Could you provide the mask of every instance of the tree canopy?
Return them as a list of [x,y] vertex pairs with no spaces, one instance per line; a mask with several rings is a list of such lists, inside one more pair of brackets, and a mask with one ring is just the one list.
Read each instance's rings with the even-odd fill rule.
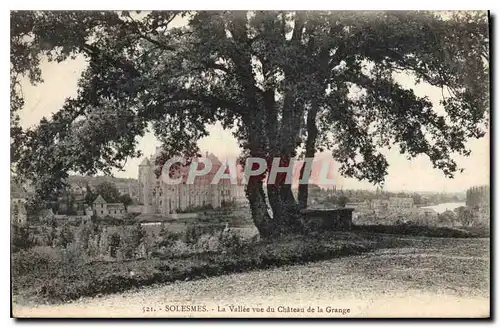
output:
[[115,184],[108,182],[104,181],[97,185],[93,194],[97,196],[97,195],[101,195],[107,203],[116,203],[121,202],[122,199],[120,193]]
[[[208,135],[206,125],[220,120],[224,128],[231,128],[243,151],[242,155],[269,159],[280,157],[285,164],[298,155],[314,156],[317,150],[330,150],[343,175],[382,184],[389,164],[379,148],[396,146],[410,158],[423,154],[428,156],[434,167],[449,177],[460,170],[452,155],[468,155],[467,139],[483,137],[487,128],[489,101],[489,41],[487,12],[434,13],[430,12],[354,12],[348,11],[302,12],[265,11],[133,12],[21,12],[11,13],[11,113],[12,157],[15,173],[34,181],[39,196],[57,191],[69,171],[92,174],[101,171],[109,173],[112,168],[121,168],[127,158],[141,155],[137,148],[138,137],[144,135],[149,126],[163,144],[163,155],[158,164],[174,155],[194,156],[198,153],[197,140]],[[21,76],[28,76],[33,84],[41,81],[40,60],[45,55],[51,60],[62,61],[78,55],[84,55],[89,65],[80,78],[77,96],[67,100],[62,108],[50,118],[44,118],[35,129],[21,130],[17,115],[24,105],[18,82]],[[262,236],[302,228],[298,208],[307,205],[307,187],[300,189],[298,202],[282,179],[266,185],[267,194],[263,192],[265,175],[249,180],[247,192],[254,221]],[[396,73],[410,74],[417,83],[426,83],[442,89],[441,111],[426,97],[417,96],[413,89],[397,83]],[[187,23],[180,27],[171,27],[172,22],[181,16]]]

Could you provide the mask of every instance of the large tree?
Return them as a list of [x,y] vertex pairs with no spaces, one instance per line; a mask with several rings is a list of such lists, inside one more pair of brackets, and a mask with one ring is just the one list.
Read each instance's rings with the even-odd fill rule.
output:
[[94,192],[94,195],[101,195],[107,203],[114,203],[121,202],[121,196],[119,191],[114,183],[104,181],[97,185]]
[[[380,147],[398,146],[409,158],[426,154],[434,166],[451,177],[458,169],[452,154],[467,155],[466,140],[483,137],[487,125],[489,40],[487,14],[472,12],[441,13],[417,12],[358,12],[203,11],[186,13],[170,12],[133,13],[125,12],[12,12],[11,79],[27,74],[34,83],[40,80],[39,64],[41,56],[62,60],[75,55],[85,55],[89,65],[80,79],[77,97],[67,100],[62,109],[33,129],[22,132],[15,120],[15,113],[22,108],[22,98],[17,91],[11,99],[13,120],[13,150],[16,173],[34,180],[40,196],[57,190],[68,171],[94,173],[122,167],[127,157],[140,155],[136,149],[138,136],[143,136],[149,125],[163,144],[163,154],[157,164],[174,155],[196,156],[198,149],[195,142],[207,135],[206,124],[221,121],[224,127],[233,129],[245,156],[265,158],[270,163],[277,156],[284,166],[299,155],[313,156],[317,150],[330,150],[343,175],[381,184],[386,176],[388,163],[379,151]],[[264,174],[249,180],[247,187],[247,195],[255,224],[263,237],[302,229],[299,208],[307,205],[307,187],[301,187],[298,202],[281,174],[274,183],[266,183]],[[442,113],[426,97],[417,96],[412,89],[397,83],[395,73],[407,73],[418,83],[427,83],[443,90]],[[176,17],[184,17],[186,25],[175,28],[169,27]]]

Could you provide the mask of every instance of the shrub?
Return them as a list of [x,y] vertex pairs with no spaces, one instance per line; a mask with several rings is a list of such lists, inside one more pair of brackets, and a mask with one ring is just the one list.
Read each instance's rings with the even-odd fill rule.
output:
[[201,236],[202,232],[198,225],[188,225],[186,229],[184,235],[184,242],[188,244],[196,244]]
[[75,236],[75,241],[79,247],[83,250],[87,250],[89,246],[89,241],[91,237],[92,231],[92,229],[88,223],[82,222],[80,226],[77,230]]
[[194,206],[189,206],[184,209],[184,210],[179,209],[175,212],[180,213],[187,213],[200,212],[213,209],[213,206],[210,204],[206,204],[208,205]]
[[73,275],[78,272],[80,268],[86,261],[86,256],[82,249],[75,243],[71,243],[66,249],[62,250],[61,256],[57,264],[57,265],[60,270],[59,272],[66,276],[67,275]]
[[129,221],[134,219],[140,214],[136,213],[127,213],[124,217],[123,219],[126,221]]
[[120,246],[121,237],[119,233],[116,232],[110,235],[109,235],[108,239],[109,241],[110,255],[112,258],[116,258],[117,256],[117,251]]
[[245,244],[241,236],[233,232],[226,232],[228,233],[223,233],[220,239],[220,246],[224,249],[228,249],[233,251],[237,253],[241,252],[244,248]]
[[74,241],[74,235],[71,229],[68,224],[64,224],[58,231],[58,232],[56,240],[56,245],[64,248]]
[[27,249],[34,246],[34,239],[30,231],[30,228],[26,226],[22,226],[12,225],[12,234],[11,238],[12,252],[16,252],[22,249]]
[[[172,256],[161,259],[136,260],[116,262],[98,262],[84,263],[78,260],[78,250],[71,246],[64,250],[47,248],[23,251],[27,256],[15,258],[16,263],[14,272],[27,272],[32,274],[28,280],[18,275],[14,286],[22,287],[43,300],[54,302],[71,300],[79,297],[118,292],[133,288],[152,284],[196,279],[235,272],[308,262],[328,259],[365,252],[375,247],[376,242],[358,238],[356,243],[350,241],[332,242],[337,235],[331,234],[327,237],[319,236],[312,238],[295,236],[270,243],[260,242],[245,245],[236,233],[225,236],[224,252],[205,252],[193,253],[194,247],[177,238],[170,249],[173,254],[184,254],[184,256]],[[204,234],[200,240],[213,240],[213,235]],[[15,293],[20,293],[19,288],[14,288]],[[47,268],[39,271],[38,267]]]
[[160,247],[164,247],[168,248],[172,247],[175,243],[176,241],[181,239],[181,237],[179,233],[171,232],[166,231],[166,232],[161,233],[158,238],[157,246]]
[[136,223],[130,230],[129,241],[131,244],[132,248],[137,248],[140,244],[144,242],[146,236],[146,232],[143,227],[140,223]]
[[191,253],[193,249],[190,244],[178,239],[179,240],[175,240],[168,251],[170,254],[179,255],[185,255]]
[[469,238],[478,237],[481,235],[462,230],[443,227],[431,227],[418,225],[408,222],[407,224],[401,225],[359,225],[353,226],[353,231],[360,231],[372,233],[378,233],[395,234],[419,236],[452,238]]
[[203,251],[214,251],[218,250],[221,246],[220,238],[217,236],[210,234],[203,234],[199,239],[197,246],[197,247]]
[[57,265],[57,263],[61,261],[62,257],[62,250],[46,246],[38,246],[31,249],[22,251],[12,254],[12,276],[22,276],[37,271],[42,272]]
[[216,235],[222,232],[224,226],[221,224],[212,224],[196,225],[192,224],[188,225],[184,233],[184,241],[188,244],[194,245],[198,243],[201,236],[205,234]]

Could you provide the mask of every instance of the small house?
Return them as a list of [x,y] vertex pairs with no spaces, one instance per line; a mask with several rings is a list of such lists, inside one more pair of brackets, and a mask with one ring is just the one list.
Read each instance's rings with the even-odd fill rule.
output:
[[125,216],[126,212],[125,206],[121,203],[109,203],[99,194],[92,204],[94,214],[98,217],[102,217],[109,216],[119,218]]

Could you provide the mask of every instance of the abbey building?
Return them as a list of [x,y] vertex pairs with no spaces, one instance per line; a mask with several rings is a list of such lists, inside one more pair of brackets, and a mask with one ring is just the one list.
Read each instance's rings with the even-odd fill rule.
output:
[[186,184],[188,167],[181,167],[178,171],[182,181],[178,184],[168,184],[163,180],[161,176],[157,176],[155,172],[155,160],[159,153],[158,147],[155,155],[144,159],[139,166],[138,178],[139,182],[139,200],[143,205],[142,212],[149,214],[171,214],[182,211],[204,207],[218,208],[228,203],[235,202],[239,202],[245,199],[244,187],[241,181],[241,177],[236,178],[237,184],[232,184],[229,178],[222,179],[216,184],[211,184],[213,178],[223,164],[220,161],[215,155],[206,153],[206,157],[211,161],[212,165],[210,172],[202,176],[197,176],[193,184]]

